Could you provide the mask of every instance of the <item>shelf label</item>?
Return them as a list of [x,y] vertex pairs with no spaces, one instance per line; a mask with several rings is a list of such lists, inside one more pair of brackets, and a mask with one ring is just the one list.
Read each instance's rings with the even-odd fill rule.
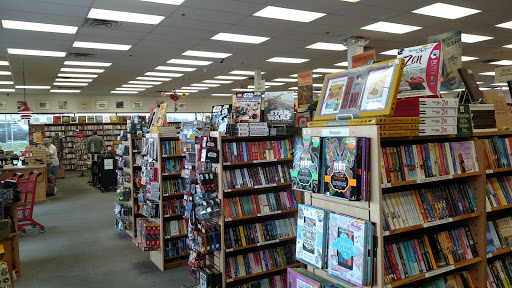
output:
[[421,179],[416,180],[417,183],[423,183],[439,181],[453,179],[453,175],[445,175],[443,176],[433,177]]
[[387,188],[391,187],[391,183],[385,183],[384,185],[383,183],[381,187],[383,188]]
[[231,192],[233,190],[229,189],[225,189],[224,192]]
[[339,136],[345,136],[345,137],[349,136],[350,130],[349,132],[349,128],[339,128],[335,129],[322,129],[322,137]]
[[226,219],[224,220],[226,221],[232,221],[232,218],[228,218]]
[[222,165],[231,165],[231,162],[227,162]]
[[450,218],[446,218],[441,220],[425,223],[423,225],[424,228],[430,227],[447,223],[452,222],[453,222],[453,220],[450,216]]
[[270,244],[277,243],[281,240],[273,240],[271,241],[264,242],[262,243],[258,243],[257,246],[267,245]]
[[437,270],[425,273],[425,278],[433,277],[434,276],[450,271],[455,269],[454,265],[450,265],[450,266],[445,267]]
[[226,252],[232,252],[234,250],[232,249],[226,249]]
[[390,232],[388,231],[384,231],[383,234],[383,236],[389,236],[390,234]]
[[278,160],[276,159],[266,159],[262,160],[254,160],[253,163],[257,163],[268,162],[273,162]]
[[487,258],[490,258],[494,255],[491,253],[489,254],[487,254]]
[[303,129],[303,135],[310,135],[311,134],[311,130],[307,129]]
[[226,282],[228,283],[233,281],[233,279],[227,279]]
[[486,169],[486,174],[490,174],[494,172],[493,171],[492,169],[488,169],[487,171]]
[[392,285],[391,284],[388,284],[384,285],[384,288],[392,288]]
[[258,216],[263,216],[276,214],[280,214],[281,212],[279,209],[278,211],[263,213],[258,214]]

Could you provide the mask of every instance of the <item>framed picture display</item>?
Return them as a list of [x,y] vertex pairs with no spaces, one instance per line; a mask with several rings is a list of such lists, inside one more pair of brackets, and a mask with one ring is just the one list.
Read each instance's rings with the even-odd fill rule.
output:
[[345,71],[340,73],[330,74],[325,77],[323,86],[320,98],[315,115],[315,121],[330,120],[334,120],[346,118],[385,116],[392,114],[393,112],[404,66],[404,59],[394,59],[382,62]]

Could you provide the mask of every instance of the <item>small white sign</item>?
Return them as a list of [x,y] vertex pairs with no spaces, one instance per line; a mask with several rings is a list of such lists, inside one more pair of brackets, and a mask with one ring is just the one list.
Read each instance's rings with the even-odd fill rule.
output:
[[257,92],[264,92],[265,90],[265,80],[255,80],[254,83],[254,90]]
[[503,67],[499,67],[495,68],[495,83],[505,83],[508,81],[512,81],[512,66],[507,66]]
[[110,170],[114,169],[114,160],[112,159],[104,159],[104,170]]
[[441,220],[425,223],[424,222],[423,227],[430,227],[443,224],[446,223],[453,222],[453,220],[450,216],[450,218],[446,218]]
[[333,137],[331,136],[338,137],[348,137],[350,132],[349,129],[350,128],[339,128],[335,129],[322,129],[322,137]]
[[450,265],[450,266],[445,267],[437,270],[425,273],[425,277],[427,278],[431,277],[444,273],[448,271],[455,270],[454,265]]

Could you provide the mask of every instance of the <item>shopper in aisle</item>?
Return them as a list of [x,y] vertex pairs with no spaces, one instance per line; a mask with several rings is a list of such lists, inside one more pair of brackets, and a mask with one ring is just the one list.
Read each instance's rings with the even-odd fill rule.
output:
[[[49,161],[50,165],[50,175],[56,178],[57,178],[57,174],[59,165],[58,155],[56,147],[52,144],[52,140],[50,138],[46,138],[43,140],[43,144],[45,145],[47,153],[50,157]],[[55,180],[56,191],[55,192],[57,191],[57,184]]]
[[94,131],[93,132],[93,136],[89,137],[87,141],[87,148],[90,154],[91,153],[100,153],[103,151],[107,151],[107,148],[105,143],[102,137],[98,136],[98,131],[96,130]]

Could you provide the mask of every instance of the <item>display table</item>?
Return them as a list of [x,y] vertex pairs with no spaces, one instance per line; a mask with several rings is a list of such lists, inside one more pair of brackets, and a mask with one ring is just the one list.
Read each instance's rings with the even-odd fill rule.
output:
[[44,165],[33,165],[31,166],[13,167],[0,169],[0,178],[2,181],[7,179],[13,175],[16,172],[24,174],[24,178],[32,171],[36,170],[42,173],[42,175],[38,177],[36,189],[36,194],[35,203],[42,203],[46,201],[47,181],[47,167]]

